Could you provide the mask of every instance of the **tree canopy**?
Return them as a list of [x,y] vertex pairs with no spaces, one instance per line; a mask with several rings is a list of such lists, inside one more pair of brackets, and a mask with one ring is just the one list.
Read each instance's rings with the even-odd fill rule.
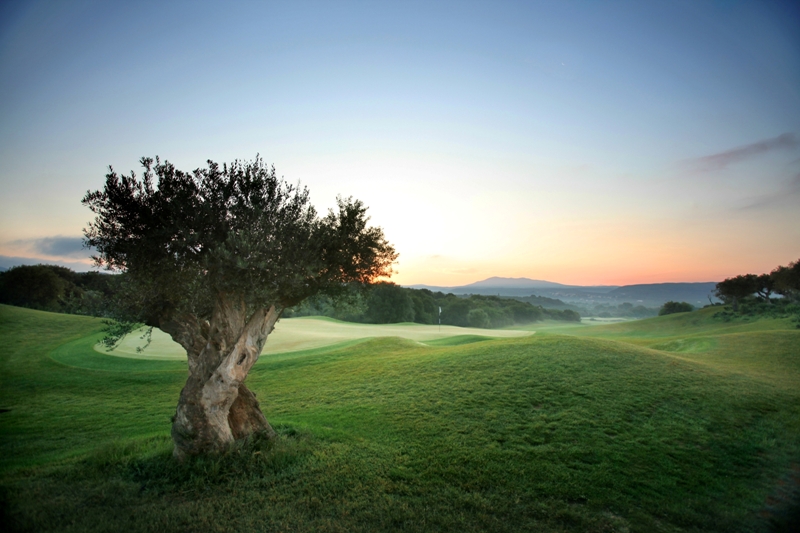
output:
[[378,227],[367,227],[366,207],[358,200],[337,198],[337,209],[320,218],[309,202],[308,190],[288,184],[277,176],[274,167],[267,167],[259,157],[250,163],[237,161],[222,166],[209,160],[207,167],[186,173],[158,159],[142,158],[143,175],[119,175],[110,168],[104,190],[87,193],[83,201],[97,216],[85,231],[85,243],[97,249],[96,265],[126,272],[134,289],[125,293],[119,309],[125,317],[156,325],[161,314],[191,313],[199,317],[210,318],[216,296],[222,293],[242,295],[250,309],[276,304],[284,309],[320,292],[336,293],[348,282],[365,283],[391,274],[391,266],[397,255]]
[[800,260],[790,263],[786,266],[780,266],[773,270],[770,274],[774,284],[774,290],[785,297],[797,300],[800,300]]
[[732,304],[734,309],[738,309],[738,305],[740,301],[756,292],[758,276],[751,274],[745,274],[726,279],[716,285],[716,296],[720,298],[723,302]]
[[371,322],[378,323],[390,323],[411,322],[414,318],[414,304],[407,292],[397,285],[389,283],[381,283],[375,285],[370,291],[369,297],[367,299],[367,306],[366,315]]
[[[738,315],[751,315],[781,317],[794,316],[800,329],[800,260],[790,263],[786,266],[778,266],[768,274],[744,274],[725,279],[716,285],[716,295],[726,303],[732,305],[732,310],[717,313],[727,320]],[[777,293],[781,297],[772,297],[773,293]]]
[[369,227],[365,207],[359,200],[337,198],[337,208],[321,218],[310,204],[308,189],[288,184],[258,157],[254,161],[223,164],[208,161],[207,167],[185,172],[158,158],[142,158],[143,174],[119,175],[110,167],[103,190],[87,192],[82,201],[97,217],[84,231],[86,245],[97,249],[96,265],[125,273],[125,281],[117,295],[114,310],[118,318],[161,328],[187,350],[190,374],[178,403],[172,429],[176,458],[222,450],[231,442],[256,432],[275,435],[243,381],[284,309],[316,294],[346,293],[348,284],[366,284],[390,274],[397,255],[379,227]]
[[686,312],[690,312],[694,310],[694,307],[690,304],[686,302],[682,302],[668,301],[661,307],[658,313],[660,317],[661,316],[678,313]]
[[55,312],[104,316],[107,312],[107,302],[118,284],[120,277],[107,275],[96,272],[77,273],[63,266],[39,264],[16,266],[4,272],[0,272],[0,302],[13,305]]
[[762,300],[769,303],[773,291],[790,300],[800,300],[800,260],[790,263],[786,266],[778,266],[768,274],[757,275],[753,274],[746,274],[728,278],[717,284],[716,291],[717,296],[725,302],[730,303],[736,308],[739,301],[755,294]]

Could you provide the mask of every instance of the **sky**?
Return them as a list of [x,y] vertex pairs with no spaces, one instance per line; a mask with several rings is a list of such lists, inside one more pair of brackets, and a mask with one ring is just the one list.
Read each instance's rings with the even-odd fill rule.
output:
[[288,181],[306,186],[321,213],[334,206],[337,195],[358,197],[400,254],[392,280],[401,284],[462,285],[493,276],[521,277],[584,285],[714,281],[744,273],[762,273],[800,258],[800,8],[795,2],[757,1],[331,2],[30,1],[5,1],[0,7],[0,266],[47,261],[87,270],[89,251],[81,248],[81,235],[92,214],[79,202],[87,190],[101,189],[110,164],[119,172],[140,171],[139,158],[158,155],[185,170],[260,155]]

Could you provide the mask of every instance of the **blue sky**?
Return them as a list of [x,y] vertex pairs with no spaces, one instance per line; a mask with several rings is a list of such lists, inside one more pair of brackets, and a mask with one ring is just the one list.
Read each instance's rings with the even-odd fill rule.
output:
[[791,2],[151,2],[109,3],[87,2],[10,2],[0,10],[0,255],[58,261],[80,261],[80,252],[70,249],[91,215],[79,202],[86,190],[100,188],[109,163],[120,171],[138,170],[139,157],[158,155],[185,169],[260,154],[288,180],[309,186],[314,203],[324,212],[339,194],[361,198],[401,253],[396,282],[457,285],[496,275],[588,284],[715,280],[745,272],[761,273],[800,257],[800,11]]

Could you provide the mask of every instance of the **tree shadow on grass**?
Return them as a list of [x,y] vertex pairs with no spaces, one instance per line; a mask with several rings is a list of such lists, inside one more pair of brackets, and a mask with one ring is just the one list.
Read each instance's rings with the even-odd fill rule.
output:
[[276,426],[277,437],[272,439],[259,434],[236,443],[226,452],[215,456],[195,457],[179,462],[172,457],[172,441],[167,435],[109,443],[80,461],[24,469],[6,478],[0,486],[0,531],[16,532],[69,531],[114,531],[124,527],[127,531],[183,530],[199,518],[191,514],[198,510],[211,517],[218,495],[228,497],[238,491],[255,492],[298,479],[315,446],[312,435],[289,426]]
[[276,426],[277,437],[272,439],[263,434],[256,434],[235,443],[226,452],[215,455],[192,457],[180,462],[173,458],[171,448],[146,456],[134,456],[117,464],[119,476],[140,485],[140,492],[161,494],[171,492],[183,494],[201,492],[227,486],[248,486],[255,488],[261,485],[270,484],[293,473],[295,468],[312,449],[312,436],[289,426]]

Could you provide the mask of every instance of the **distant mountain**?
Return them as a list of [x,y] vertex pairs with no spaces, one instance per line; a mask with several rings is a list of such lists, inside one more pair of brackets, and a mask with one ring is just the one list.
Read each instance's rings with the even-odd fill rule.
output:
[[535,280],[527,278],[516,278],[492,277],[487,279],[459,287],[460,289],[475,288],[486,289],[501,288],[554,288],[567,288],[572,286],[543,280]]
[[587,306],[602,304],[615,305],[626,302],[649,307],[659,307],[668,301],[685,301],[697,307],[708,304],[708,297],[715,289],[716,282],[642,284],[622,286],[582,286],[568,285],[542,280],[535,280],[527,278],[514,278],[492,277],[487,279],[462,286],[448,287],[421,285],[411,285],[410,288],[421,289],[460,295],[474,294],[483,295],[495,295],[507,297],[522,297],[534,295],[558,299],[568,304]]
[[460,295],[469,294],[510,296],[529,296],[535,293],[540,295],[544,294],[573,295],[582,295],[586,293],[604,294],[618,287],[616,286],[584,286],[568,285],[542,280],[537,280],[526,278],[514,278],[492,277],[484,280],[461,286],[449,287],[422,285],[410,285],[409,288],[422,289],[428,289],[435,292],[451,293]]

